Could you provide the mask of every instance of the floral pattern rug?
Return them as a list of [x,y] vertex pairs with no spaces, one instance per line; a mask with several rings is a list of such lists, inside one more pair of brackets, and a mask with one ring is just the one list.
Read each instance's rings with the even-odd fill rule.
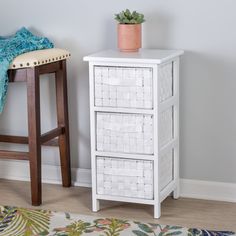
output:
[[0,236],[77,236],[84,235],[91,236],[95,235],[100,236],[170,236],[175,235],[198,236],[221,236],[236,235],[234,232],[226,231],[212,231],[190,228],[186,228],[178,226],[162,225],[150,223],[139,222],[121,219],[109,218],[101,218],[99,219],[89,216],[57,212],[46,210],[37,210],[13,207],[8,207],[0,206]]

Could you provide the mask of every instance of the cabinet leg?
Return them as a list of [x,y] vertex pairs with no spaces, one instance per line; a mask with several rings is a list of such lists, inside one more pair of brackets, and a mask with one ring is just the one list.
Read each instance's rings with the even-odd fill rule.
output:
[[177,187],[173,192],[173,199],[178,199],[180,197],[179,188]]
[[161,205],[162,204],[158,203],[154,205],[154,218],[158,219],[159,217],[160,219],[161,213]]
[[95,199],[93,199],[93,204],[92,208],[93,212],[96,212],[100,210],[100,204],[99,200]]
[[177,186],[173,192],[173,197],[174,199],[178,199],[180,196],[180,187],[178,182]]

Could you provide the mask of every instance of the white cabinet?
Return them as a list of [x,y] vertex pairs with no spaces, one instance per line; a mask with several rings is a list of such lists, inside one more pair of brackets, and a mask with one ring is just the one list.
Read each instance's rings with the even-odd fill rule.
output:
[[91,152],[92,174],[93,211],[99,211],[99,200],[108,200],[149,204],[154,206],[154,217],[159,218],[161,214],[161,202],[173,192],[174,199],[179,197],[179,58],[184,52],[180,50],[158,50],[144,49],[137,53],[124,53],[114,50],[105,51],[84,57],[84,61],[89,61],[90,105]]

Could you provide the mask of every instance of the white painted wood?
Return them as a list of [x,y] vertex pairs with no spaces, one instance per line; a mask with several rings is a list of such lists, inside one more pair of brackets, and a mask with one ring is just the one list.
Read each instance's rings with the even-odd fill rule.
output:
[[100,206],[99,207],[99,202],[96,198],[96,192],[97,188],[96,183],[96,159],[95,152],[96,146],[95,142],[96,142],[94,133],[95,127],[95,120],[94,101],[94,67],[93,63],[90,63],[89,66],[89,74],[90,100],[90,123],[91,151],[91,159],[92,179],[92,209],[95,213],[96,212],[99,210]]
[[160,160],[158,155],[159,153],[159,128],[160,122],[159,117],[159,113],[158,109],[159,109],[160,102],[159,89],[160,91],[158,78],[159,76],[159,68],[156,64],[156,67],[153,74],[154,78],[153,77],[154,84],[153,82],[154,98],[154,109],[153,107],[154,115],[154,119],[153,117],[154,123],[154,218],[160,218],[161,214],[161,207],[160,190],[161,192],[160,185],[160,175],[159,177],[160,169]]
[[165,188],[161,190],[160,195],[160,200],[161,202],[165,200],[173,191],[173,189],[175,189],[177,185],[176,181],[173,180],[173,181],[168,184]]
[[175,137],[174,139],[165,145],[161,147],[159,151],[159,155],[164,155],[169,151],[177,146],[179,141],[178,138]]
[[174,92],[174,96],[175,96],[177,101],[176,102],[174,108],[174,138],[177,139],[177,144],[175,148],[174,149],[174,180],[176,183],[176,187],[173,193],[173,197],[174,199],[178,199],[180,195],[179,176],[179,58],[176,58],[174,62],[173,60],[173,66]]
[[163,102],[159,104],[159,110],[158,108],[159,113],[163,112],[164,111],[168,108],[172,106],[178,102],[178,98],[176,95]]
[[[95,151],[95,155],[98,156],[117,157],[127,159],[125,158],[130,159],[137,159],[137,154],[127,153],[119,153],[109,152],[105,152]],[[138,159],[143,160],[149,160],[153,161],[154,160],[154,156],[152,155],[148,155],[138,154]]]
[[[179,195],[179,129],[178,125],[179,121],[179,79],[178,75],[179,63],[179,57],[184,52],[180,50],[150,50],[144,49],[137,53],[124,53],[114,50],[105,51],[85,57],[84,60],[89,61],[90,75],[90,118],[91,140],[91,150],[93,201],[93,211],[99,211],[99,200],[108,200],[149,204],[154,205],[154,217],[158,219],[161,215],[161,202],[173,192],[176,199]],[[136,76],[136,71],[149,71],[148,69],[140,70],[140,68],[152,68],[152,78],[148,78],[153,81],[151,89],[153,94],[152,108],[148,109],[140,108],[142,109],[135,108],[112,107],[109,99],[106,103],[95,100],[95,83],[104,86],[103,82],[104,78],[111,78],[112,81],[108,81],[108,86],[118,86],[122,83],[120,89],[126,89],[124,85],[128,81],[124,81],[125,77],[120,78],[115,75],[114,80],[112,75],[107,76],[107,73],[118,73],[120,67],[129,68]],[[116,196],[115,189],[112,195],[98,194],[97,189],[97,178],[99,182],[99,193],[107,193],[107,189],[102,189],[105,183],[103,170],[107,169],[110,165],[109,159],[115,165],[120,158],[124,159],[123,163],[129,163],[129,160],[136,160],[134,163],[143,163],[137,160],[152,160],[153,172],[151,176],[153,183],[153,199],[146,199],[121,196]],[[153,151],[146,155],[133,153],[133,150],[125,154],[126,149],[119,148],[110,149],[99,147],[98,152],[96,143],[102,145],[111,142],[114,132],[118,135],[123,134],[132,139],[132,134],[130,134],[126,127],[133,130],[135,126],[132,121],[132,127],[124,124],[126,117],[133,117],[151,117],[153,128],[153,138],[152,142],[144,142],[151,144]],[[102,157],[109,157],[104,168],[99,166],[97,174],[96,164],[95,160],[97,156]],[[128,91],[133,91],[133,88],[144,93],[144,89],[138,90],[138,86],[141,86],[136,77],[129,85]],[[105,95],[110,89],[105,88],[97,95],[99,99],[106,99],[112,95]],[[138,123],[135,137],[143,132],[139,123]],[[147,129],[152,126],[145,120],[142,125]],[[115,115],[96,116],[96,113],[103,114],[113,114]],[[118,117],[124,117],[121,123],[117,123]],[[96,128],[96,120],[99,119],[99,129]],[[170,159],[171,151],[174,155],[173,160]],[[100,166],[105,159],[101,158]],[[141,176],[139,181],[143,181],[144,177]],[[106,186],[113,188],[107,182]],[[164,178],[160,178],[161,171],[162,173]],[[150,139],[151,135],[144,136]],[[120,144],[125,145],[125,143],[120,141]],[[106,130],[106,124],[110,127]],[[168,158],[164,160],[166,153]],[[162,170],[168,167],[168,171]],[[94,68],[96,68],[96,77],[95,75]],[[119,114],[124,114],[121,116],[116,116]],[[119,149],[119,153],[114,151]],[[164,173],[169,174],[164,177]],[[117,168],[112,166],[115,171]],[[171,89],[174,90],[171,95]],[[109,173],[113,179],[112,173]],[[135,95],[135,99],[139,98]],[[102,69],[98,68],[100,65]]]
[[[125,67],[125,68],[129,67],[133,68],[131,67],[137,68],[135,67],[142,68],[150,68],[150,65],[152,68],[153,64],[156,65],[154,64],[156,63],[149,64],[151,63],[144,63],[144,62],[140,64],[141,63],[137,63],[133,61],[128,62],[112,60],[108,61],[104,61],[94,60],[91,58],[91,60],[86,60],[94,63],[95,61],[96,65],[96,66],[100,66],[115,67]],[[84,57],[84,60],[88,58],[86,57]]]
[[137,198],[133,197],[134,198],[126,197],[115,196],[107,195],[97,195],[96,197],[97,199],[106,200],[122,202],[136,203],[141,204],[153,205],[154,204],[154,200],[142,199]]
[[118,50],[108,50],[93,54],[89,56],[84,57],[85,62],[86,61],[101,62],[113,62],[128,63],[155,64],[159,64],[164,63],[173,59],[185,53],[181,50],[167,50],[147,49],[143,49],[136,53],[123,53]]
[[122,113],[126,113],[143,114],[148,114],[153,115],[153,110],[151,109],[141,109],[125,108],[120,108],[104,107],[95,107],[94,110],[98,112],[111,112]]

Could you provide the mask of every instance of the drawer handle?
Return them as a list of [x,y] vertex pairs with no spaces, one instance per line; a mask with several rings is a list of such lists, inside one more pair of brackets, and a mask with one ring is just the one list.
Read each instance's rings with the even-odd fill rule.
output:
[[114,131],[120,131],[128,133],[139,132],[143,132],[143,125],[137,125],[133,126],[135,125],[123,124],[122,125],[115,123],[113,124],[104,122],[104,129]]
[[122,79],[114,78],[110,78],[106,80],[103,80],[103,84],[113,86],[142,86],[142,83],[140,84],[137,83],[136,79]]
[[143,177],[143,170],[134,170],[128,169],[124,170],[126,169],[112,168],[113,169],[109,168],[108,170],[108,168],[104,170],[104,174],[106,175],[121,176],[138,177]]

